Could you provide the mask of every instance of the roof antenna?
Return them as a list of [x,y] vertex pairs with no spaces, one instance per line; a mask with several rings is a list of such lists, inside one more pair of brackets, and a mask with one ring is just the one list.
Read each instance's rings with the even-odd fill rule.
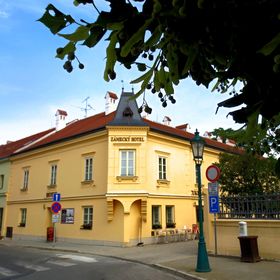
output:
[[122,94],[124,91],[124,82],[125,81],[121,80],[122,86]]
[[86,119],[88,110],[94,110],[94,108],[89,104],[88,103],[88,99],[91,97],[88,97],[86,98],[81,102],[84,103],[85,101],[85,106],[83,109],[81,106],[81,111],[82,109],[85,113],[85,116],[84,116]]

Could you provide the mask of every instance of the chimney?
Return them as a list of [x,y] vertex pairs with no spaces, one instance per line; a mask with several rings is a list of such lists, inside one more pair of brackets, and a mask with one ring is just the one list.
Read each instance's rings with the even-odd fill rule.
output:
[[55,115],[56,117],[56,131],[58,131],[66,127],[66,120],[67,112],[62,110],[58,109]]
[[184,124],[176,126],[176,128],[184,131],[188,131],[190,129],[190,125],[187,123],[185,124]]
[[116,101],[118,98],[116,94],[112,92],[110,92],[108,91],[105,96],[105,115],[107,115],[116,110]]
[[171,120],[168,116],[165,116],[163,120],[164,125],[168,125],[169,127]]

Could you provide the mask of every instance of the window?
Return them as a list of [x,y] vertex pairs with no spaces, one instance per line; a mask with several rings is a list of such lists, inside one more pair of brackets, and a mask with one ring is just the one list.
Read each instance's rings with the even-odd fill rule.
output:
[[84,212],[83,210],[83,223],[82,228],[85,229],[92,229],[93,219],[93,207],[89,206],[87,206],[83,208]]
[[52,166],[51,164],[51,175],[50,184],[51,186],[56,185],[57,177],[57,164],[53,164]]
[[29,178],[29,169],[25,169],[24,172],[24,177],[22,190],[27,190],[28,186]]
[[121,176],[135,176],[135,150],[121,150]]
[[20,218],[20,222],[19,226],[21,227],[25,227],[26,226],[26,222],[27,210],[26,208],[21,208],[20,211],[21,216]]
[[166,206],[166,228],[175,228],[176,224],[175,223],[174,206]]
[[152,207],[152,228],[155,229],[160,229],[162,228],[161,223],[161,206],[155,205],[153,206]]
[[74,208],[66,208],[61,210],[61,224],[74,224]]
[[161,157],[160,155],[159,160],[159,179],[161,180],[165,180],[167,179],[166,172],[166,163],[167,159],[165,157]]
[[85,175],[84,179],[85,181],[89,181],[93,180],[93,158],[91,157],[87,157],[89,158],[85,158]]
[[4,185],[4,176],[2,173],[0,176],[0,189],[3,189]]

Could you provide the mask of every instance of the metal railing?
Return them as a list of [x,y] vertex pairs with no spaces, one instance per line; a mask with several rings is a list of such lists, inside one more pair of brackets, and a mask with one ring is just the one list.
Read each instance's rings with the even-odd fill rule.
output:
[[220,211],[217,218],[224,219],[261,219],[266,220],[270,219],[275,220],[280,219],[280,193],[275,193],[273,194],[259,194],[247,196],[240,195],[224,196],[220,196],[219,203]]

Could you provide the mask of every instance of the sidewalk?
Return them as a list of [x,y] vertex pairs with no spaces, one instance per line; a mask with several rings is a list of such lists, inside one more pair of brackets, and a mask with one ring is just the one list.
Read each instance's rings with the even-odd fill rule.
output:
[[195,271],[197,256],[197,241],[191,241],[163,244],[149,245],[145,245],[141,247],[131,247],[127,248],[104,246],[99,246],[84,244],[78,244],[63,242],[49,243],[41,241],[13,240],[5,239],[0,241],[0,246],[17,246],[67,251],[113,257],[142,263],[159,267],[160,268],[170,270],[176,273],[184,275],[188,279],[230,280],[274,280],[279,279],[280,267],[280,262],[268,261],[262,261],[255,263],[248,263],[240,262],[240,259],[235,257],[209,256],[209,261],[212,271],[207,273],[199,273]]

